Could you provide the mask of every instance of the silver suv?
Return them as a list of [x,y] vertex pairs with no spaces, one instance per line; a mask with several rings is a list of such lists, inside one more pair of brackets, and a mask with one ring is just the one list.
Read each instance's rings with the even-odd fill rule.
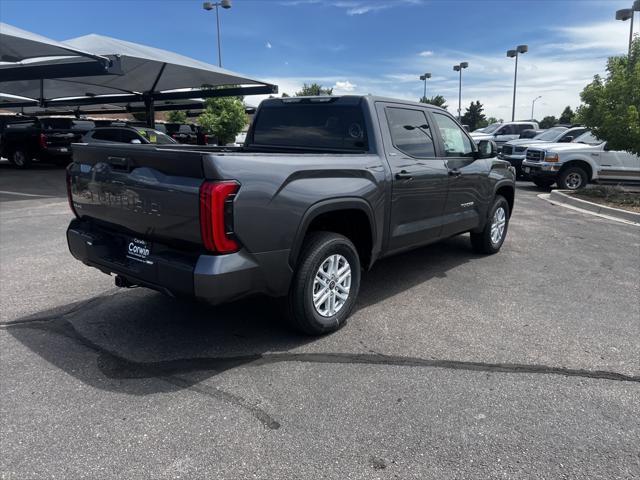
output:
[[474,131],[470,134],[476,143],[482,140],[492,140],[498,145],[498,152],[505,143],[519,138],[523,131],[531,129],[537,130],[539,127],[538,123],[531,121],[499,123],[492,124],[482,129]]

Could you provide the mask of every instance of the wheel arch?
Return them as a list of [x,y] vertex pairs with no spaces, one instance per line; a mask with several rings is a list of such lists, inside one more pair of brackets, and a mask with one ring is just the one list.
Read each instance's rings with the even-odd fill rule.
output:
[[579,158],[575,158],[567,161],[563,163],[559,171],[559,174],[567,169],[571,167],[579,167],[585,170],[588,176],[589,181],[593,180],[596,170],[592,164],[588,161],[584,159]]
[[515,186],[510,182],[502,182],[495,185],[494,198],[497,194],[503,196],[507,201],[509,205],[509,216],[511,216],[513,211],[515,200]]
[[297,231],[291,250],[289,260],[290,265],[293,269],[297,264],[304,241],[309,232],[314,231],[325,230],[324,225],[328,226],[327,231],[333,231],[344,235],[354,243],[360,257],[362,266],[366,269],[370,267],[375,259],[374,250],[378,236],[373,209],[366,200],[353,197],[344,197],[325,200],[317,203],[308,208],[304,214]]

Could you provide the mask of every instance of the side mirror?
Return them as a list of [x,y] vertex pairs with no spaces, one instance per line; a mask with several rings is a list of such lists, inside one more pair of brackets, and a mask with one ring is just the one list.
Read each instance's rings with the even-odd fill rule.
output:
[[142,142],[138,139],[133,139],[129,142],[132,144],[142,144]]
[[496,143],[492,140],[480,140],[477,145],[478,149],[476,153],[476,158],[479,159],[492,158],[496,156],[497,152],[497,148]]
[[572,136],[568,136],[561,138],[559,141],[559,143],[569,143],[573,141],[574,139],[574,137]]

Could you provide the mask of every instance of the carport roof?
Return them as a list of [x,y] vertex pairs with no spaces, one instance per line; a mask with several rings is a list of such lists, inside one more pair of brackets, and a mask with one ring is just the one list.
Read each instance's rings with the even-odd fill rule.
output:
[[[146,97],[155,100],[171,100],[210,96],[263,94],[277,92],[276,86],[169,51],[95,34],[91,34],[61,42],[64,47],[91,52],[96,56],[105,57],[114,62],[118,62],[122,74],[73,77],[69,78],[45,78],[41,80],[0,81],[0,92],[38,99],[42,105],[57,104],[64,105],[97,104],[111,103],[112,99],[104,95],[125,95],[117,98],[119,102],[139,101]],[[230,87],[226,91],[220,87]]]

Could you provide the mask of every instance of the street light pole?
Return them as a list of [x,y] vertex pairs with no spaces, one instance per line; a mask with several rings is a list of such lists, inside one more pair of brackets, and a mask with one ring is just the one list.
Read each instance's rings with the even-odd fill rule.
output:
[[458,65],[453,66],[453,70],[459,72],[459,96],[458,117],[458,121],[461,122],[461,92],[462,74],[462,70],[468,67],[468,62],[462,62]]
[[513,96],[512,113],[512,117],[511,122],[515,121],[515,112],[516,98],[517,78],[518,60],[519,54],[525,54],[528,50],[528,45],[519,45],[516,49],[507,51],[507,57],[511,58],[515,57],[515,66],[514,81]]
[[532,102],[531,116],[531,120],[535,119],[534,118],[534,110],[535,102],[539,99],[543,97],[541,96],[537,96]]
[[426,103],[426,93],[427,83],[427,79],[431,78],[431,73],[426,73],[422,75],[419,78],[424,81],[424,89],[423,98],[425,101]]
[[640,0],[635,0],[631,8],[623,9],[616,11],[616,19],[622,21],[631,20],[630,25],[630,29],[628,47],[628,56],[631,57],[631,51],[633,39],[634,17],[635,12],[640,10]]
[[215,8],[216,17],[217,33],[218,64],[222,68],[221,51],[220,26],[218,7],[221,7],[225,9],[231,9],[231,0],[222,0],[218,2],[203,2],[203,8],[208,11],[209,11]]

